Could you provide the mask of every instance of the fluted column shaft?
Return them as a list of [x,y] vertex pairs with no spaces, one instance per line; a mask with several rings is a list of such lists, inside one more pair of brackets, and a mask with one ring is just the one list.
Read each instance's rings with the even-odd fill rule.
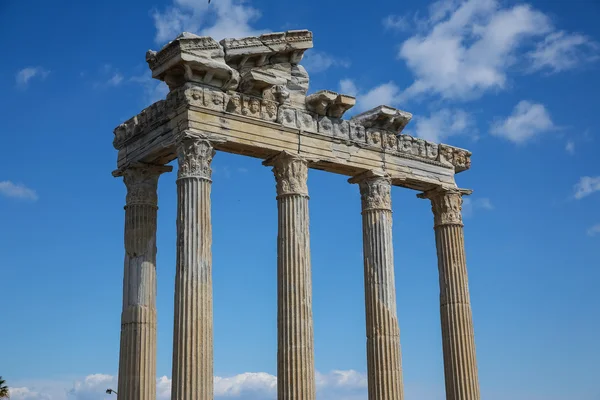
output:
[[366,308],[367,359],[368,377],[368,400],[403,400],[403,382],[401,356],[400,333],[397,315],[392,234],[391,181],[386,175],[370,171],[349,180],[353,183],[359,183],[362,206],[365,298]]
[[278,255],[277,259],[278,269],[278,362],[277,374],[278,388],[278,400],[316,400],[314,360],[314,342],[312,308],[312,293],[310,247],[308,197],[307,182],[308,170],[307,161],[296,155],[284,152],[267,161],[265,165],[273,166],[277,187],[278,215]]
[[123,287],[123,303],[122,307],[118,386],[119,396],[129,400],[156,400],[156,259],[157,197],[157,186],[159,177],[162,172],[169,171],[170,167],[147,166],[149,167],[129,168],[122,173],[127,189],[125,212],[125,253]]
[[461,214],[462,202],[462,193],[458,190],[445,190],[437,189],[419,196],[431,199],[434,219],[440,286],[440,305],[446,392],[446,399],[451,400],[480,400],[480,395],[476,357],[476,352],[468,283],[462,218]]
[[212,237],[210,192],[211,188],[211,162],[215,152],[209,141],[188,135],[179,137],[177,147],[179,167],[177,184],[178,198],[177,231],[177,256],[175,288],[174,332],[173,345],[172,400],[206,400],[213,399],[213,313],[212,280]]

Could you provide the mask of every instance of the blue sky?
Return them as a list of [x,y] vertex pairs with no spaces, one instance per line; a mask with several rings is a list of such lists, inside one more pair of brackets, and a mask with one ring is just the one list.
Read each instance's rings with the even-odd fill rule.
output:
[[[316,48],[306,53],[303,63],[311,75],[311,91],[331,89],[358,96],[354,113],[384,103],[415,114],[406,130],[411,134],[473,150],[472,169],[457,176],[459,186],[476,190],[465,204],[466,244],[482,397],[486,400],[599,400],[597,380],[600,343],[598,250],[600,241],[600,184],[598,106],[600,51],[600,5],[594,2],[447,0],[428,4],[418,1],[342,2],[307,0],[302,2],[218,0],[116,1],[90,2],[0,1],[0,38],[5,56],[0,67],[0,106],[3,110],[0,167],[0,270],[2,274],[2,315],[0,373],[13,389],[13,399],[107,399],[104,389],[116,386],[123,261],[124,184],[110,175],[116,164],[112,129],[167,93],[163,84],[151,80],[145,60],[145,50],[158,48],[184,30],[221,38],[292,29],[312,29]],[[258,160],[219,153],[213,163],[215,366],[217,398],[273,399],[276,366],[276,206],[273,173]],[[316,363],[320,399],[366,400],[366,363],[361,224],[359,190],[342,177],[311,170],[309,177]],[[406,399],[440,400],[444,397],[436,255],[430,206],[407,189],[393,188],[397,303],[400,323]],[[171,370],[176,204],[175,173],[161,176],[159,192],[158,253],[158,398],[167,400]]]

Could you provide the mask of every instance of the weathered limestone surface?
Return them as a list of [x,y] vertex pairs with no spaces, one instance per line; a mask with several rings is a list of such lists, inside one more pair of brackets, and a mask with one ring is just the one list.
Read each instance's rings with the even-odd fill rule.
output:
[[283,152],[266,161],[264,165],[273,166],[277,187],[278,215],[278,255],[277,259],[278,283],[278,365],[277,371],[278,391],[278,400],[316,400],[314,360],[314,348],[312,306],[312,292],[307,178],[308,174],[307,160],[291,153]]
[[359,183],[362,205],[364,268],[366,315],[368,386],[369,400],[403,400],[403,383],[399,324],[397,319],[392,232],[391,179],[383,173],[368,172],[351,179],[350,183]]
[[[276,178],[279,216],[278,257],[278,400],[315,400],[315,393],[307,177],[308,167],[348,176],[360,185],[363,211],[369,400],[403,399],[401,352],[395,298],[390,187],[394,185],[422,191],[433,203],[440,276],[442,324],[447,395],[450,400],[479,399],[472,320],[469,300],[460,209],[462,191],[457,188],[454,175],[470,168],[470,151],[424,140],[402,133],[412,117],[411,113],[382,105],[344,120],[357,101],[354,97],[322,89],[308,96],[309,75],[300,63],[306,50],[313,48],[313,34],[305,29],[220,41],[184,32],[158,51],[148,51],[146,58],[154,78],[164,81],[170,89],[167,96],[115,128],[113,145],[118,151],[116,176],[124,175],[132,194],[137,179],[155,191],[138,205],[137,200],[127,205],[125,280],[119,380],[119,395],[127,399],[150,399],[154,398],[155,350],[155,261],[156,181],[160,166],[179,159],[178,190],[177,248],[172,400],[204,400],[213,398],[213,344],[211,226],[210,203],[211,174],[210,163],[216,150],[266,159],[265,164],[273,167]],[[141,165],[151,177],[133,179]]]
[[127,190],[125,213],[125,254],[123,288],[123,306],[122,310],[118,386],[120,394],[123,398],[134,400],[155,400],[156,396],[156,257],[157,186],[160,173],[171,171],[172,167],[148,166],[128,169],[122,173]]
[[171,90],[166,100],[157,102],[115,129],[115,147],[119,150],[118,167],[122,169],[134,163],[166,163],[176,158],[175,138],[183,129],[222,137],[223,143],[215,147],[219,150],[262,158],[267,158],[281,151],[303,154],[312,160],[310,167],[351,176],[370,170],[385,170],[392,176],[392,184],[419,190],[428,190],[440,185],[455,187],[454,174],[470,167],[470,152],[447,145],[433,143],[401,133],[412,117],[410,113],[384,106],[374,108],[347,120],[342,119],[343,114],[353,107],[356,101],[353,97],[324,90],[307,96],[309,76],[299,63],[305,51],[313,46],[311,31],[301,30],[275,33],[239,39],[226,39],[218,43],[211,38],[184,33],[157,52],[149,51],[146,57],[154,77],[166,81]]
[[431,200],[434,220],[440,283],[440,306],[443,344],[446,396],[447,400],[480,400],[480,395],[476,357],[476,352],[468,283],[462,218],[461,214],[462,202],[462,195],[471,193],[468,191],[440,189],[427,192],[418,196],[422,198],[427,198]]
[[211,162],[215,152],[211,143],[203,138],[183,134],[178,139],[178,159],[179,165],[177,185],[178,194],[177,249],[173,351],[172,400],[213,400],[213,307],[212,284],[212,236],[210,192],[211,188]]

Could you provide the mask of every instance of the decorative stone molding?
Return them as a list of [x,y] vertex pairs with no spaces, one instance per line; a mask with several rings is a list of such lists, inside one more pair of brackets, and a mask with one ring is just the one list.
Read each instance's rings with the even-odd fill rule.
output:
[[210,37],[203,37],[184,32],[157,52],[149,50],[146,55],[146,60],[152,72],[152,77],[164,81],[171,90],[181,86],[187,82],[193,82],[215,87],[226,90],[236,88],[239,83],[239,72],[227,65],[224,58],[224,52],[220,44]]
[[400,133],[412,118],[412,114],[383,105],[382,105],[352,117],[352,120],[368,128],[376,128],[386,130],[398,134]]
[[213,158],[216,153],[210,141],[206,139],[184,133],[177,138],[177,153],[179,165],[178,174],[178,179],[193,177],[211,180],[211,163]]
[[122,176],[125,184],[127,188],[126,201],[127,206],[134,205],[146,205],[157,206],[157,195],[156,191],[159,177],[163,172],[171,172],[173,168],[170,166],[146,165],[141,165],[128,168],[123,171],[117,171],[113,172],[113,177]]
[[[365,146],[412,159],[437,163],[454,168],[457,173],[470,168],[470,151],[443,144],[439,145],[422,139],[403,134],[397,135],[392,131],[384,129],[380,126],[393,126],[372,116],[368,123],[364,118],[346,120],[325,116],[320,116],[319,113],[327,112],[328,108],[322,109],[313,98],[313,104],[307,106],[309,111],[280,105],[275,101],[231,91],[225,93],[220,90],[195,84],[187,84],[182,87],[170,92],[166,101],[159,101],[115,129],[114,145],[118,150],[137,137],[167,121],[172,113],[182,104],[254,118],[311,133],[321,134],[345,142],[349,145]],[[395,113],[383,108],[383,115]]]
[[312,32],[305,30],[292,30],[285,32],[279,32],[264,34],[257,37],[249,37],[238,39],[224,39],[220,42],[225,52],[225,59],[229,65],[237,69],[249,68],[249,66],[258,67],[271,63],[285,63],[298,64],[302,58],[305,51],[313,47],[313,39]]
[[436,227],[444,225],[463,225],[462,218],[462,196],[471,194],[473,190],[450,188],[445,188],[439,187],[417,195],[418,198],[426,199],[430,199],[434,216],[434,226]]
[[354,106],[356,102],[355,98],[351,96],[343,95],[327,90],[322,90],[306,97],[306,105],[308,110],[313,112],[320,116],[327,116],[335,118],[341,118],[345,112]]
[[311,32],[305,30],[274,33],[239,39],[225,39],[218,43],[210,38],[184,33],[157,52],[149,52],[147,58],[154,77],[165,81],[172,89],[165,100],[157,102],[115,129],[114,147],[120,150],[141,136],[169,122],[177,112],[182,112],[183,107],[197,107],[214,111],[235,114],[276,124],[306,133],[323,135],[349,146],[357,146],[450,168],[459,173],[470,168],[471,152],[443,144],[437,144],[400,133],[413,117],[410,113],[383,105],[357,115],[348,120],[341,119],[345,112],[355,104],[356,98],[325,90],[306,96],[309,78],[303,67],[297,64],[303,53],[313,45]]
[[391,180],[389,175],[380,171],[368,171],[348,180],[349,183],[358,183],[360,190],[363,211],[374,210],[391,210]]
[[301,156],[284,151],[264,161],[263,165],[273,167],[273,171],[276,179],[277,195],[281,196],[293,194],[298,195],[308,196],[307,178],[308,176],[308,161]]

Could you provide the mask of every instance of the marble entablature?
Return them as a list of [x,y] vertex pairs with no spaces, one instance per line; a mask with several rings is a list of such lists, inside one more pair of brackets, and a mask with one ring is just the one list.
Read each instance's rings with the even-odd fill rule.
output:
[[214,112],[243,116],[295,129],[304,134],[315,134],[329,137],[333,141],[394,154],[398,156],[454,168],[456,173],[470,168],[471,152],[448,145],[434,143],[401,133],[412,117],[410,113],[386,106],[380,106],[347,119],[341,117],[357,103],[354,97],[325,90],[307,96],[309,76],[299,63],[305,51],[312,47],[312,33],[304,30],[269,34],[241,39],[224,39],[220,43],[210,38],[184,33],[157,52],[148,51],[147,60],[155,78],[165,81],[171,90],[166,99],[153,104],[115,129],[114,147],[120,149],[142,137],[156,127],[167,122],[181,108],[210,110]]

